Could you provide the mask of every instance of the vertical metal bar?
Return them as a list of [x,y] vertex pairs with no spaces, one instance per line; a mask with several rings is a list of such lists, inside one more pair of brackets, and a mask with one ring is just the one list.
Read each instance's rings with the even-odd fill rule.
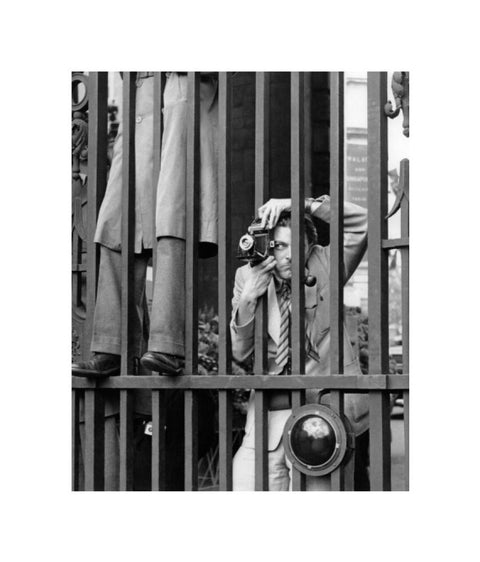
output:
[[123,180],[122,191],[122,300],[121,327],[121,375],[133,374],[133,367],[135,351],[134,347],[135,337],[133,328],[135,315],[134,260],[135,212],[135,101],[136,87],[135,82],[136,72],[123,72],[123,142],[122,175]]
[[[409,247],[401,248],[401,282],[402,322],[402,372],[409,375]],[[409,239],[409,159],[403,159],[400,163],[400,176],[403,180],[403,188],[406,195],[403,198],[401,204],[401,238]]]
[[[232,272],[230,256],[231,240],[231,115],[232,91],[232,78],[231,73],[221,72],[219,76],[219,163],[218,186],[218,306],[219,313],[218,362],[218,372],[222,375],[231,374],[231,344],[229,322],[231,305],[230,301],[232,286]],[[219,488],[222,492],[232,490],[232,404],[230,392],[221,390],[218,394],[219,410]]]
[[230,392],[226,390],[220,390],[218,394],[219,410],[219,460],[218,464],[219,468],[219,487],[220,491],[228,491],[232,490],[232,402]]
[[388,154],[386,117],[383,111],[383,104],[386,100],[387,88],[386,83],[387,77],[385,72],[368,72],[368,197],[369,285],[368,303],[369,307],[369,373],[374,374],[388,373],[388,273],[387,252],[382,249],[382,241],[388,237],[386,217],[387,213],[387,162]]
[[94,237],[98,213],[105,193],[107,178],[107,155],[108,141],[107,136],[108,114],[108,72],[90,72],[88,79],[89,105],[88,130],[88,183],[87,188],[88,192],[87,245],[87,280],[85,341],[89,344],[84,346],[83,352],[84,358],[90,354],[89,345],[92,337],[93,323],[99,266],[99,249],[94,241]]
[[200,146],[199,137],[200,130],[199,97],[200,78],[199,73],[188,72],[188,95],[187,156],[186,212],[186,323],[185,327],[186,355],[185,370],[187,374],[193,374],[197,372],[198,358],[198,340],[197,336],[198,326],[198,262],[199,216],[200,156],[199,151]]
[[330,76],[330,202],[331,209],[330,230],[330,354],[331,373],[339,374],[344,372],[343,342],[344,334],[343,311],[343,293],[344,279],[343,256],[343,240],[344,236],[343,219],[344,194],[344,72],[332,72]]
[[[383,72],[368,72],[368,181],[369,191],[368,195],[369,283],[368,295],[369,317],[369,374],[388,374],[388,285],[387,254],[382,248],[382,240],[387,238],[387,223],[385,219],[387,212],[387,162],[388,154],[386,117],[383,110],[387,94],[387,74]],[[391,490],[391,462],[390,439],[389,394],[373,390],[370,394],[370,473],[372,490]]]
[[[333,374],[342,374],[344,370],[344,356],[343,289],[344,285],[343,246],[344,233],[343,222],[344,192],[344,72],[331,72],[330,77],[330,202],[331,207],[330,230],[330,338],[330,367]],[[342,464],[331,476],[331,488],[335,491],[345,490],[345,468]],[[342,416],[344,411],[343,392],[331,391],[331,408]]]
[[103,395],[100,391],[94,390],[85,390],[85,453],[84,459],[85,477],[85,491],[96,491],[104,489],[104,464],[105,458],[104,449],[105,437],[104,414],[104,400]]
[[[256,75],[255,94],[255,212],[268,199],[270,190],[269,181],[269,160],[270,82],[270,74],[259,71]],[[255,396],[255,490],[268,490],[268,417],[266,395],[263,391],[256,391]],[[268,370],[267,337],[267,298],[263,297],[258,304],[255,316],[255,342],[254,375],[266,374]]]
[[163,93],[165,85],[165,78],[161,72],[154,72],[154,95],[153,118],[153,176],[152,180],[153,196],[152,218],[153,232],[152,254],[153,286],[155,279],[157,254],[156,250],[157,244],[157,240],[155,235],[156,227],[156,212],[157,188],[161,164],[161,151],[163,128]]
[[312,131],[311,106],[312,89],[311,80],[311,72],[305,72],[304,75],[304,173],[305,197],[312,197]]
[[80,468],[80,448],[79,417],[80,391],[73,390],[72,393],[72,490],[75,491],[79,490],[79,486],[80,476],[79,472]]
[[195,391],[185,390],[185,491],[198,491],[198,435],[197,431],[198,413],[197,397]]
[[[306,491],[306,476],[295,468],[296,467],[292,466],[291,473],[292,491]],[[299,390],[297,391],[292,391],[291,396],[292,406],[292,410],[301,407],[305,402],[305,390]]]
[[256,390],[254,399],[255,417],[255,491],[267,491],[269,482],[268,475],[268,423],[267,396],[266,392],[262,390]]
[[[165,391],[152,391],[152,491],[157,491],[166,490],[166,395]],[[156,377],[161,375],[152,375]]]
[[[402,293],[401,297],[402,307],[402,370],[403,374],[409,374],[409,349],[410,345],[409,330],[409,247],[401,248],[401,281]],[[400,175],[403,179],[403,188],[406,195],[403,197],[401,205],[401,238],[409,238],[409,159],[403,159],[400,163]],[[403,392],[404,408],[404,441],[405,453],[404,457],[405,483],[405,489],[409,491],[409,391]]]
[[[72,270],[74,271],[72,287],[72,302],[75,307],[81,306],[82,300],[82,273],[78,268],[82,261],[82,241],[79,235],[75,234],[72,238]],[[89,346],[83,346],[82,352],[84,357],[87,357],[90,353]],[[89,308],[87,304],[87,313],[88,320],[85,328],[87,331],[88,322],[92,322],[88,316]],[[87,302],[88,304],[88,278],[87,280]],[[96,277],[90,283],[94,283],[96,286]]]
[[409,391],[403,391],[404,411],[404,451],[405,461],[404,465],[405,473],[405,490],[409,491],[409,413],[410,409],[409,404]]
[[[190,375],[198,374],[198,256],[199,222],[200,153],[200,73],[189,72],[187,98],[188,109],[187,138],[187,168],[186,191],[186,304],[185,335],[186,351],[185,372]],[[197,421],[197,397],[195,391],[187,390],[185,394],[185,490],[198,490],[198,444]]]
[[292,370],[293,374],[305,374],[305,326],[304,322],[305,300],[305,293],[303,280],[305,276],[305,236],[304,215],[305,211],[304,182],[305,177],[304,148],[304,73],[294,72],[291,75],[291,190],[292,212],[292,250],[291,254],[292,266],[292,281],[291,285],[292,301],[291,328]]
[[120,393],[120,491],[129,491],[133,490],[134,470],[134,433],[133,426],[134,404],[134,397],[131,391],[122,390]]
[[231,73],[219,73],[219,142],[218,205],[218,324],[218,373],[223,374],[231,374],[231,347],[229,323],[231,310],[232,272],[230,255],[231,247],[231,117],[232,86]]
[[[123,111],[122,120],[123,124],[122,169],[122,291],[121,334],[121,375],[132,375],[134,371],[135,341],[134,327],[135,307],[134,264],[135,206],[135,134],[136,72],[123,72]],[[120,491],[133,490],[133,455],[134,451],[133,440],[133,395],[131,390],[120,390]]]
[[[269,123],[270,93],[270,73],[258,72],[256,76],[255,97],[255,212],[268,199],[270,190],[269,183]],[[267,298],[262,298],[257,306],[255,320],[255,353],[254,374],[264,374],[268,371],[267,340],[266,336],[267,324]]]
[[[166,490],[166,393],[162,391],[152,390],[152,453],[151,464],[152,491]],[[152,181],[153,195],[152,220],[153,230],[152,253],[152,265],[153,275],[152,284],[154,287],[157,268],[157,239],[155,235],[156,231],[156,213],[157,189],[161,164],[161,152],[163,128],[163,93],[165,85],[165,76],[160,72],[154,72],[153,139],[153,174]],[[161,376],[157,373],[153,372],[151,376]]]

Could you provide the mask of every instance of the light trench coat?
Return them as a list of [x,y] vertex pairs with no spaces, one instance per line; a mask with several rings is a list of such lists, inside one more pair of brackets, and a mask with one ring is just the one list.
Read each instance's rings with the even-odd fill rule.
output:
[[[164,130],[162,140],[160,177],[156,186],[157,200],[155,215],[155,237],[169,236],[185,239],[187,141],[187,76],[172,72],[168,74],[164,95]],[[135,253],[141,253],[143,249],[152,248],[154,232],[153,192],[153,122],[154,104],[152,72],[139,72],[137,76],[135,132],[135,169],[136,179],[135,202]],[[203,246],[212,252],[211,244],[217,244],[217,125],[218,121],[217,80],[209,76],[202,76],[200,90],[200,243],[210,243]],[[114,146],[112,163],[105,196],[100,209],[95,237],[95,241],[113,250],[121,251],[122,195],[122,156],[123,126],[121,121]]]
[[[305,331],[309,336],[312,347],[306,360],[306,375],[330,375],[330,325],[329,302],[330,248],[317,245],[311,249],[307,262],[308,271],[318,279],[314,287],[305,287]],[[345,284],[351,276],[360,262],[365,252],[367,243],[367,214],[364,208],[346,202],[344,212],[344,252]],[[238,306],[250,265],[237,269],[232,304],[233,308],[231,324],[232,354],[237,361],[243,362],[250,358],[254,350],[254,318],[244,325],[237,325],[236,320]],[[368,428],[368,395],[345,393],[345,412],[357,436]],[[280,312],[273,278],[268,288],[268,359],[274,358],[276,354],[280,328]],[[268,448],[270,452],[278,446],[283,432],[283,427],[292,410],[279,410],[268,412]],[[344,374],[361,375],[359,362],[350,343],[346,329],[344,329]],[[254,393],[251,392],[246,421],[244,444],[254,446]],[[306,403],[328,403],[328,395],[321,396],[321,390],[313,390],[306,393]],[[326,197],[314,215],[328,223],[330,215],[330,201]]]

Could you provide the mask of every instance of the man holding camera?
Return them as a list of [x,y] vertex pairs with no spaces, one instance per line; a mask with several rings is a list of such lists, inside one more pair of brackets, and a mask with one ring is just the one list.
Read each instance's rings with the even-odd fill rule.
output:
[[[268,365],[269,375],[290,375],[290,285],[292,277],[291,262],[291,199],[271,199],[258,210],[262,227],[273,231],[273,254],[256,265],[245,265],[236,271],[231,327],[233,357],[240,362],[246,362],[254,352],[255,311],[260,300],[266,293],[268,301]],[[313,375],[330,374],[329,348],[330,344],[329,295],[330,248],[317,245],[317,234],[310,215],[329,223],[330,217],[330,201],[328,195],[315,199],[306,199],[305,228],[305,265],[308,273],[316,279],[314,286],[305,286],[305,326],[306,374]],[[284,426],[291,412],[289,391],[273,391],[269,393],[268,418],[268,443],[269,491],[284,491],[289,490],[291,465],[285,455],[282,440]],[[367,244],[367,214],[365,209],[351,203],[345,203],[344,216],[344,284],[348,281],[363,257]],[[250,398],[243,442],[235,456],[233,466],[233,490],[238,491],[253,491],[255,475],[254,406],[252,392]],[[345,412],[357,436],[368,429],[368,400],[365,395],[345,394]],[[344,374],[361,374],[360,365],[344,329]],[[306,477],[307,490],[330,490],[330,477]],[[307,392],[307,403],[328,403],[328,394],[316,390]]]

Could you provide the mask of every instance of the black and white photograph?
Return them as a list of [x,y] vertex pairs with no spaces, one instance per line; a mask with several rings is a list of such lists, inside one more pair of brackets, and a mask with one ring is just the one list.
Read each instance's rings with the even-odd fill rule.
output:
[[408,491],[409,431],[409,72],[141,72],[72,72],[72,274],[73,490],[260,491]]
[[4,7],[2,42],[2,175],[5,201],[2,207],[3,304],[2,435],[2,558],[9,560],[93,561],[146,559],[245,562],[249,560],[300,561],[316,557],[358,562],[474,559],[478,494],[476,433],[479,385],[475,370],[479,313],[476,286],[478,132],[475,11],[470,3],[356,3],[274,2],[129,2],[26,3]]

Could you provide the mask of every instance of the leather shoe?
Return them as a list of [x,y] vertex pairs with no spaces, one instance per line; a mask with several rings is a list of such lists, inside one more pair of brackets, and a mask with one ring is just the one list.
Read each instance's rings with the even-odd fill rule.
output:
[[140,361],[143,366],[148,369],[157,372],[161,375],[170,375],[177,376],[182,374],[184,363],[183,359],[174,355],[152,351],[147,351],[142,357]]
[[98,378],[119,375],[120,371],[120,356],[106,353],[95,353],[91,359],[87,361],[83,361],[72,364],[72,375],[83,377]]

